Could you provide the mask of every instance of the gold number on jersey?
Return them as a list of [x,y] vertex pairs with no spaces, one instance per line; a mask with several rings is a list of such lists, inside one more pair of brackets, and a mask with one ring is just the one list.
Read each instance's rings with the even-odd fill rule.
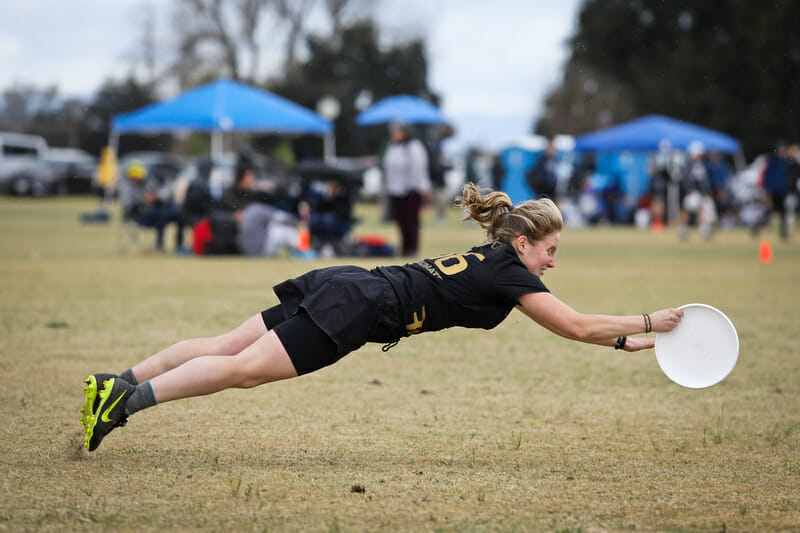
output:
[[468,264],[465,256],[470,255],[475,256],[479,261],[483,261],[485,259],[484,255],[476,252],[467,252],[465,253],[455,253],[441,256],[433,260],[433,264],[439,269],[442,274],[450,276],[461,272],[467,268]]
[[421,317],[420,319],[415,311],[413,317],[414,319],[412,323],[406,325],[407,329],[408,335],[418,334],[421,330],[426,317],[424,305],[421,310]]

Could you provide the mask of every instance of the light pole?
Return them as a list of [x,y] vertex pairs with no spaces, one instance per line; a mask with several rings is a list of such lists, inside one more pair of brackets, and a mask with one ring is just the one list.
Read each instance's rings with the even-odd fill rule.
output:
[[[325,95],[317,103],[317,112],[324,117],[333,123],[340,113],[340,103],[338,99],[331,95]],[[335,128],[332,123],[331,131],[323,139],[324,161],[331,162],[336,159],[335,136]]]

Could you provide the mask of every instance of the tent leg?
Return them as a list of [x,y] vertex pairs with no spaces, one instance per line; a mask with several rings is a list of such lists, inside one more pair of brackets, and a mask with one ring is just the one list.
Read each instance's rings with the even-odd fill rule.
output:
[[213,161],[220,161],[222,158],[224,148],[223,145],[223,133],[220,131],[213,131],[211,135],[211,155]]
[[323,140],[324,158],[325,162],[331,162],[336,159],[335,142],[335,136],[333,132],[329,134],[324,136]]

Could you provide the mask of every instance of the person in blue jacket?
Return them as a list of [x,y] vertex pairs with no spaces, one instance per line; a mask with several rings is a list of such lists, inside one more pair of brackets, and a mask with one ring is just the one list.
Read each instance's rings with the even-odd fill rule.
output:
[[758,234],[761,228],[770,223],[773,213],[777,212],[779,216],[779,234],[782,239],[788,239],[789,231],[789,220],[787,214],[786,201],[791,189],[789,182],[789,163],[786,153],[786,144],[780,140],[768,157],[761,179],[761,185],[764,191],[767,209],[763,218],[753,227],[754,234]]

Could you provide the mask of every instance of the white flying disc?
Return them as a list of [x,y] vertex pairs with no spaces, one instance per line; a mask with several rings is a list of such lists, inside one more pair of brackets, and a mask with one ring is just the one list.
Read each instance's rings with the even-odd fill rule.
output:
[[723,380],[733,369],[738,359],[739,345],[738,335],[733,324],[727,316],[716,308],[705,304],[692,303],[680,307],[684,314],[678,326],[668,333],[657,333],[655,339],[655,351],[658,364],[664,373],[674,382],[684,387],[696,389],[709,387]]

